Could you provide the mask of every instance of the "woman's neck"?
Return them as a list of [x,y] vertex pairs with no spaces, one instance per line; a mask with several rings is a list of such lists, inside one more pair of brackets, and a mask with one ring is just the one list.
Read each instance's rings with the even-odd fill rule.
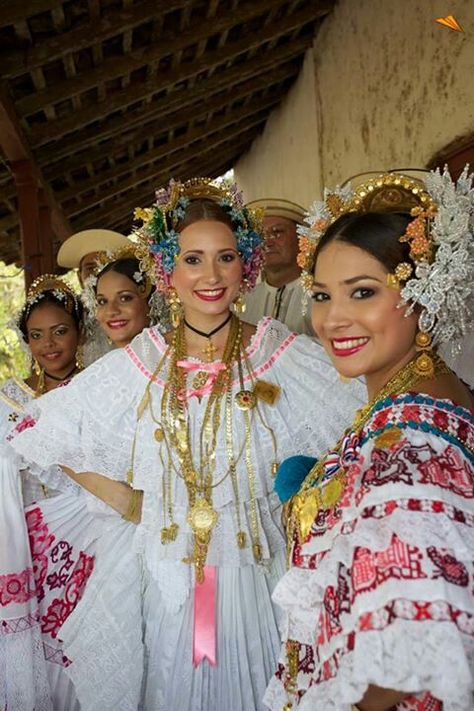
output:
[[185,336],[188,355],[198,357],[205,360],[212,360],[219,359],[222,355],[224,351],[228,336],[231,322],[231,311],[226,311],[219,314],[198,314],[186,311],[184,317]]
[[369,373],[365,375],[365,378],[369,401],[373,400],[377,395],[403,367],[413,360],[416,353],[414,348],[404,356],[395,362],[389,364],[384,368],[382,368],[373,373]]

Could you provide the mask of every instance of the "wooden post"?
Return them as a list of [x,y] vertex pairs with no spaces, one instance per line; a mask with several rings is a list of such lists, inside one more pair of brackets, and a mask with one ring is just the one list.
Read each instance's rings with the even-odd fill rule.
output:
[[32,163],[27,160],[23,160],[10,163],[16,184],[18,196],[18,208],[20,220],[22,249],[22,261],[24,268],[25,288],[27,289],[33,280],[42,273],[40,238],[40,228],[38,182]]
[[39,215],[40,237],[41,259],[41,273],[54,273],[56,269],[53,246],[54,234],[52,227],[51,216],[51,210],[44,189],[39,189]]

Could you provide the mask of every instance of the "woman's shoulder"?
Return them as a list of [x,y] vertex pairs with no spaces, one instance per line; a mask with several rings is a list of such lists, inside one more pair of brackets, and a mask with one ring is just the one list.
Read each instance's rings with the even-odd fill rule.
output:
[[412,438],[412,433],[417,433],[417,441],[425,440],[440,439],[450,445],[460,447],[474,464],[474,409],[465,407],[448,398],[435,397],[430,394],[418,392],[408,392],[395,396],[391,396],[379,402],[374,408],[371,416],[364,428],[363,438],[374,442],[375,446],[381,448],[389,448],[407,438]]

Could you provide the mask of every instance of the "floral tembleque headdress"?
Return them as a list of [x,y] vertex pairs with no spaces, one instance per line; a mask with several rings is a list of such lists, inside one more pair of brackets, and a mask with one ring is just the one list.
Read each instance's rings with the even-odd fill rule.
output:
[[170,277],[180,252],[177,225],[185,216],[187,208],[191,201],[202,198],[207,198],[217,203],[230,218],[237,241],[237,248],[243,264],[243,290],[247,291],[253,288],[263,263],[262,211],[249,209],[244,206],[241,194],[235,184],[219,183],[207,178],[195,178],[184,183],[171,180],[167,188],[156,190],[156,202],[149,208],[136,208],[135,217],[144,223],[135,233],[142,245],[142,260],[147,266],[148,272],[160,290],[166,291],[170,285]]
[[314,202],[306,216],[306,225],[299,227],[300,245],[298,263],[302,270],[302,281],[306,291],[312,286],[314,258],[317,245],[326,229],[342,214],[350,213],[409,211],[414,218],[399,240],[409,242],[411,263],[404,262],[397,266],[393,275],[389,275],[392,284],[400,288],[403,302],[409,304],[408,314],[420,307],[419,330],[430,334],[433,344],[458,341],[471,328],[474,315],[474,177],[467,164],[456,183],[451,178],[447,168],[426,173],[422,181],[401,173],[391,172],[378,175],[355,187],[348,183],[331,191],[325,190],[323,200]]

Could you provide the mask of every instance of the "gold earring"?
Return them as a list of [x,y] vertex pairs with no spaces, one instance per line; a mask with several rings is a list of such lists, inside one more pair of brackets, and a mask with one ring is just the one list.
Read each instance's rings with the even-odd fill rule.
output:
[[416,350],[419,354],[415,361],[415,372],[422,377],[431,378],[434,376],[434,365],[431,352],[431,336],[427,333],[423,331],[419,331],[416,336],[415,342]]
[[45,373],[44,368],[40,366],[39,362],[33,357],[33,370],[37,377],[37,382],[35,392],[35,396],[37,397],[41,395],[45,392]]
[[80,370],[84,369],[85,366],[84,361],[84,352],[83,354],[84,349],[83,344],[79,344],[76,351],[76,368]]
[[167,297],[168,304],[170,309],[170,315],[172,327],[175,329],[179,327],[183,313],[182,305],[180,301],[179,297],[175,289],[171,287],[168,292]]
[[246,306],[243,294],[240,291],[237,297],[234,302],[234,307],[235,313],[240,315],[244,313],[245,313],[246,307]]

